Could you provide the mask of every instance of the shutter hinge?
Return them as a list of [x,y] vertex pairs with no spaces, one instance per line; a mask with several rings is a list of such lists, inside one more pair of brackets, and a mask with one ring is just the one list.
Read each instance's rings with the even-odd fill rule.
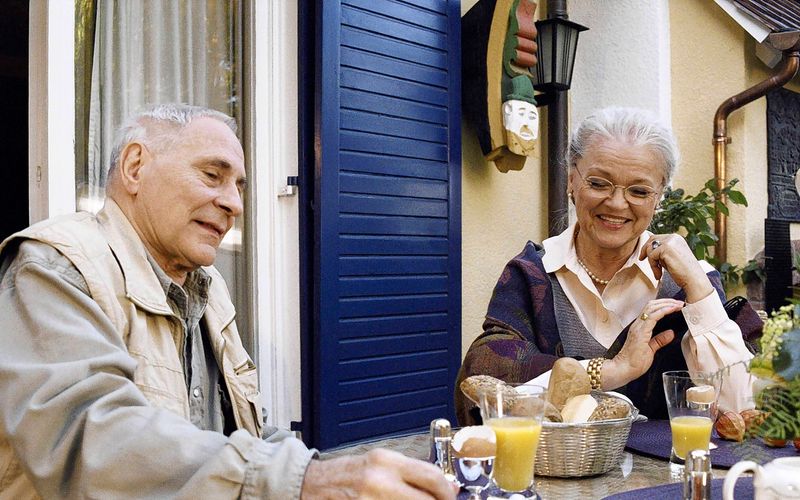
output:
[[283,197],[296,196],[298,189],[298,176],[288,176],[287,179],[287,184],[279,189],[277,196],[279,197]]

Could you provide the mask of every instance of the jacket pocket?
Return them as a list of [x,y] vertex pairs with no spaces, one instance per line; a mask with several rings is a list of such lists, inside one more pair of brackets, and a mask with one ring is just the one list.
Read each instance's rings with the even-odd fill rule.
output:
[[239,416],[238,426],[247,430],[257,437],[261,437],[263,422],[263,416],[258,385],[258,373],[254,364],[250,359],[246,360],[234,366],[232,379],[229,384],[232,398]]

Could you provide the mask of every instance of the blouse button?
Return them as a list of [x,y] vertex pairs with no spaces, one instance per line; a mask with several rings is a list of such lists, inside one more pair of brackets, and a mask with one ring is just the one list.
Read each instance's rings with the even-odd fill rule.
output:
[[200,388],[195,388],[192,393],[195,398],[199,398],[201,394],[201,392]]

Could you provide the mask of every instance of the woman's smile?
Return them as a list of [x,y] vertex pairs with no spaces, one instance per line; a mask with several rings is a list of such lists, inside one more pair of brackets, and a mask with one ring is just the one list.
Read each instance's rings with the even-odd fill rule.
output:
[[607,215],[598,215],[595,217],[602,222],[603,226],[609,229],[616,230],[621,228],[627,223],[631,221],[631,219],[611,216]]

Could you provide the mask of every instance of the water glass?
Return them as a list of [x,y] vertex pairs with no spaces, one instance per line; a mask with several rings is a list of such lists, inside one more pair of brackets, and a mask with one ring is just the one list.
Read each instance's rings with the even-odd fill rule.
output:
[[713,424],[716,417],[717,403],[723,377],[718,373],[692,372],[684,371],[666,371],[662,376],[672,436],[672,446],[670,460],[670,469],[673,477],[682,477],[684,461],[690,451],[695,449],[708,450]]

